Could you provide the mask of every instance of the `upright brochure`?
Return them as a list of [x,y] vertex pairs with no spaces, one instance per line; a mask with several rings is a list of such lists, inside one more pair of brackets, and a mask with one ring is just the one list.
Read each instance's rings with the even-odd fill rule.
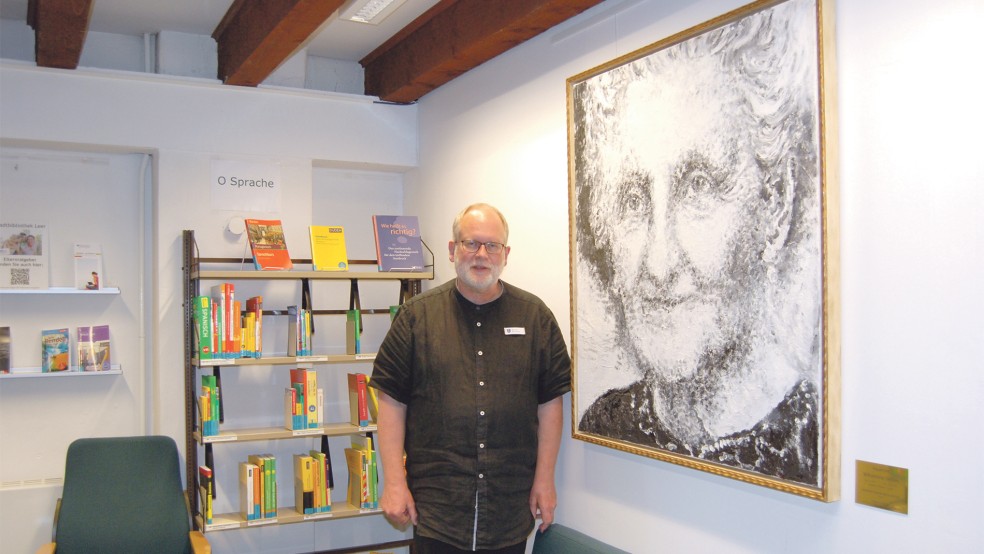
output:
[[75,282],[75,288],[82,290],[99,290],[101,287],[101,283],[103,275],[103,266],[101,245],[90,243],[76,243],[73,247],[74,274]]
[[11,340],[10,327],[2,326],[0,329],[0,374],[5,374],[10,373],[11,367]]
[[290,270],[293,266],[288,250],[281,220],[245,219],[247,233],[255,268],[259,270]]
[[0,288],[33,289],[45,289],[49,287],[47,229],[45,224],[33,223],[10,223],[0,222]]
[[111,369],[110,354],[110,330],[108,325],[98,325],[96,326],[82,326],[77,328],[77,340],[79,371],[106,371]]
[[424,256],[418,220],[417,216],[400,216],[372,215],[378,267],[379,271],[388,272],[424,272]]
[[315,271],[348,271],[348,262],[344,231],[343,226],[310,226],[310,235],[312,259],[312,266]]
[[42,352],[42,360],[41,371],[44,373],[65,371],[69,370],[70,358],[69,350],[70,340],[68,328],[42,330],[41,340]]

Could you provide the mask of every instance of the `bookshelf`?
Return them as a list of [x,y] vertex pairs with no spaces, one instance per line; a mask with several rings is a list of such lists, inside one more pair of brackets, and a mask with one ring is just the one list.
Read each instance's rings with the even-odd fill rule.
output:
[[[201,516],[196,478],[201,460],[215,460],[215,466],[221,457],[222,445],[266,441],[284,441],[326,437],[342,437],[376,432],[375,424],[359,426],[346,421],[324,423],[314,428],[291,430],[277,424],[266,427],[239,427],[228,417],[221,421],[218,434],[203,436],[198,423],[198,399],[202,373],[211,370],[213,375],[221,375],[219,371],[270,371],[286,367],[327,368],[355,364],[372,364],[375,353],[345,354],[315,354],[306,356],[287,356],[266,352],[263,358],[199,359],[195,347],[196,334],[192,301],[204,287],[222,282],[291,281],[301,283],[301,291],[308,291],[315,281],[341,281],[349,283],[349,296],[338,300],[338,308],[315,309],[309,305],[311,295],[300,293],[295,304],[311,311],[313,317],[344,317],[348,307],[357,306],[363,314],[390,314],[389,307],[374,309],[361,308],[358,282],[363,281],[386,281],[399,285],[399,303],[421,291],[422,281],[433,279],[433,265],[424,272],[345,271],[337,272],[306,270],[312,260],[293,258],[294,269],[285,271],[254,271],[251,260],[238,258],[207,258],[199,256],[194,231],[186,230],[183,234],[183,274],[186,456],[187,494],[192,504],[196,528],[207,532],[348,518],[382,514],[382,510],[358,508],[343,501],[333,501],[330,513],[300,514],[291,506],[279,506],[276,517],[248,521],[239,513],[214,513],[210,524],[206,524]],[[293,487],[293,471],[289,459],[278,459],[278,486]],[[286,306],[271,309],[264,298],[264,326],[283,324],[272,318],[267,322],[267,315],[286,315]],[[269,412],[269,421],[283,421],[283,411],[275,406],[257,408]],[[338,396],[335,401],[348,402],[348,390],[326,391],[325,396]],[[376,260],[349,260],[350,268],[376,266]],[[237,392],[226,386],[221,389],[220,398],[229,398]],[[337,477],[335,489],[345,486]],[[343,464],[335,464],[342,475]],[[227,269],[238,265],[243,269]]]

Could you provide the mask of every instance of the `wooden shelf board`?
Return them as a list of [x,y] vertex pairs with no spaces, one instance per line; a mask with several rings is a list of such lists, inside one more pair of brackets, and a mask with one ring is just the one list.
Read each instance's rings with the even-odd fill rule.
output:
[[369,516],[382,514],[382,509],[362,509],[352,506],[346,502],[333,503],[332,511],[321,514],[311,514],[307,515],[298,513],[293,506],[278,508],[277,518],[254,520],[248,522],[238,513],[217,514],[213,516],[213,523],[203,526],[201,516],[196,516],[197,523],[206,533],[210,532],[261,526],[268,525],[281,525],[306,522]]
[[200,270],[191,272],[191,279],[214,280],[297,280],[301,279],[320,280],[382,280],[413,279],[430,280],[434,278],[433,268],[422,272],[395,272],[357,271],[337,272],[302,270],[264,271],[250,270]]
[[272,356],[260,358],[239,358],[223,359],[201,360],[193,357],[192,364],[201,367],[224,366],[255,366],[284,365],[327,364],[370,362],[375,360],[376,353],[365,353],[353,355],[322,355],[295,357],[285,356]]
[[327,436],[343,436],[376,431],[378,427],[374,424],[360,427],[347,422],[340,423],[330,423],[311,429],[292,431],[282,427],[249,428],[220,430],[218,435],[202,437],[199,430],[194,432],[195,440],[202,444],[214,444],[228,442],[242,442],[262,440],[280,440],[284,439]]

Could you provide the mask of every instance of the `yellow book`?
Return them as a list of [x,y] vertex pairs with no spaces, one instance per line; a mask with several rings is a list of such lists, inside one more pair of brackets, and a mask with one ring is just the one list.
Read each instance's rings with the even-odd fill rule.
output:
[[348,472],[348,482],[347,499],[348,503],[357,508],[361,509],[368,508],[367,490],[368,478],[365,471],[365,456],[363,451],[355,448],[345,448],[345,455]]
[[306,373],[306,381],[304,398],[305,404],[304,408],[306,413],[307,421],[307,428],[313,428],[319,426],[320,419],[318,411],[317,398],[317,371],[313,369],[309,369]]
[[314,496],[314,487],[313,460],[311,456],[300,454],[294,454],[294,466],[295,478],[294,482],[295,494],[295,508],[298,513],[305,514],[310,514],[315,513]]
[[348,271],[348,264],[344,232],[344,228],[340,226],[312,226],[310,228],[310,235],[312,258],[312,266],[315,271]]

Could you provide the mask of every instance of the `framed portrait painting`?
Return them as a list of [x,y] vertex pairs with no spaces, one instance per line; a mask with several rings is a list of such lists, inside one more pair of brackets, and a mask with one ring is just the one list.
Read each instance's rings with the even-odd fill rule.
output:
[[832,15],[827,0],[757,1],[567,80],[569,148],[574,438],[823,501],[839,499],[839,360],[838,221],[834,150]]

